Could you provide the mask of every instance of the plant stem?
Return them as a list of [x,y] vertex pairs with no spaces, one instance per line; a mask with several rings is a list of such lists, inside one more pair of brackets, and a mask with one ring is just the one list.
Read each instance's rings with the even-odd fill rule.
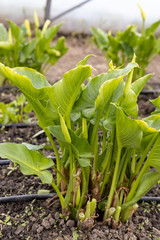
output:
[[106,130],[103,131],[103,135],[102,148],[102,154],[105,150],[106,146]]
[[119,206],[117,206],[114,218],[117,224],[119,221],[119,219],[121,211],[121,207]]
[[133,151],[131,165],[131,170],[132,176],[135,172],[136,158],[135,157],[135,148]]
[[106,184],[108,181],[109,177],[109,173],[111,162],[112,153],[113,149],[113,143],[108,143],[111,145],[108,145],[108,147],[104,160],[104,164],[102,163],[103,164],[102,169],[102,174],[104,177],[103,182],[100,188],[100,193],[102,196],[104,189],[104,188]]
[[147,166],[148,168],[148,162],[146,161],[141,171],[140,172],[140,173],[137,178],[133,185],[133,186],[130,191],[127,197],[126,202],[129,202],[134,196],[136,190],[139,184],[142,177],[145,173],[146,171]]
[[[44,128],[44,130],[47,136],[50,141],[52,146],[55,153],[56,159],[57,169],[60,173],[61,172],[60,159],[60,158],[57,148],[51,135],[48,129],[46,128]],[[57,173],[57,186],[61,185],[60,184],[61,177],[60,176],[58,172]]]
[[52,186],[55,190],[60,200],[60,202],[63,209],[64,207],[64,200],[63,196],[60,191],[56,184],[55,183],[53,179],[51,184]]
[[121,147],[118,147],[116,162],[114,173],[111,186],[109,196],[107,202],[106,209],[109,209],[111,206],[114,194],[116,187],[117,175],[120,161],[121,151]]
[[158,135],[158,133],[157,133],[155,134],[154,134],[153,138],[151,140],[148,145],[143,152],[141,157],[138,163],[137,164],[135,171],[134,177],[135,176],[139,173],[139,172],[142,165],[143,164],[146,157],[149,151],[156,140]]
[[69,150],[70,158],[70,188],[71,190],[69,191],[73,192],[74,191],[73,187],[73,183],[74,183],[76,179],[74,175],[76,174],[76,169],[74,160],[74,156],[72,152],[72,148],[70,144],[69,146]]
[[[126,171],[127,165],[131,157],[130,150],[131,149],[128,149],[125,154],[126,156],[122,170],[120,179],[119,184],[120,187],[121,183],[123,183],[125,177],[125,173]],[[121,205],[123,200],[123,198],[124,190],[122,189],[121,193],[120,191],[119,205]]]
[[83,179],[82,178],[82,182],[83,180],[82,185],[83,183],[82,188],[82,192],[78,208],[78,210],[82,207],[84,200],[85,195],[87,191],[89,182],[89,178],[90,168],[88,167],[85,168],[81,167]]
[[88,134],[87,121],[85,118],[82,118],[82,134],[83,138],[88,139]]

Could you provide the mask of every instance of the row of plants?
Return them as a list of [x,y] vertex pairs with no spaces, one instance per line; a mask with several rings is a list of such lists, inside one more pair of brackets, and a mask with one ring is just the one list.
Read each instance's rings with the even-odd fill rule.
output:
[[[46,20],[44,24],[42,29],[39,28],[39,20],[36,11],[34,13],[34,26],[30,24],[29,20],[27,18],[24,22],[20,27],[13,22],[9,20],[8,21],[9,28],[8,31],[2,23],[0,25],[0,61],[9,67],[13,67],[24,66],[33,68],[40,72],[44,74],[66,53],[68,49],[66,46],[65,39],[64,37],[59,37],[53,44],[53,39],[54,39],[61,25],[61,24],[49,27],[50,23],[50,20]],[[13,123],[28,122],[29,114],[31,112],[31,108],[22,94],[21,96],[17,96],[15,100],[8,104],[0,102],[0,123],[2,124]],[[1,74],[0,77],[0,86],[3,85],[9,84],[8,79]]]
[[[47,19],[41,30],[39,26],[39,20],[36,12],[34,12],[34,25],[31,29],[31,25],[28,19],[25,20],[23,24],[19,27],[12,21],[8,20],[9,29],[7,30],[1,22],[0,27],[0,61],[6,65],[10,67],[24,66],[33,68],[42,73],[45,74],[51,66],[52,66],[66,53],[68,49],[65,44],[65,38],[63,37],[58,38],[54,44],[52,39],[54,39],[61,25],[61,24],[49,27],[51,21]],[[3,75],[1,78],[1,84],[2,86],[5,80]]]
[[[111,61],[109,71],[92,78],[92,67],[86,63],[90,55],[77,64],[76,67],[63,75],[63,79],[52,85],[47,81],[45,77],[38,72],[32,69],[19,67],[11,69],[0,63],[0,70],[5,77],[11,81],[13,85],[17,86],[24,95],[33,109],[37,117],[39,126],[44,130],[51,144],[56,157],[56,165],[53,160],[47,158],[37,150],[37,146],[11,143],[0,143],[0,157],[7,158],[20,165],[22,173],[29,175],[36,175],[41,179],[43,183],[51,184],[58,196],[61,204],[63,217],[70,216],[77,220],[78,224],[83,225],[89,220],[93,222],[99,211],[104,212],[103,216],[104,222],[112,217],[117,225],[120,221],[124,222],[130,218],[133,213],[138,207],[137,202],[144,195],[160,180],[160,135],[159,131],[160,121],[160,97],[151,101],[157,107],[152,115],[143,119],[138,119],[138,114],[137,97],[151,75],[143,76],[132,83],[132,79],[134,72],[138,65],[135,61],[135,55],[131,62],[125,67],[121,69],[115,68]],[[53,168],[57,174],[55,180],[47,168]],[[98,134],[100,130],[102,133],[102,137],[99,142]],[[58,139],[59,147],[55,143],[54,138]],[[86,79],[88,80],[86,85],[83,84]],[[59,153],[59,149],[62,154],[62,159]]]

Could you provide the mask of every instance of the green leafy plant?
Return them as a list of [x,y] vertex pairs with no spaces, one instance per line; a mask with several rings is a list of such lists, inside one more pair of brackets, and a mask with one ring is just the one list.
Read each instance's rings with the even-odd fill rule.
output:
[[[23,25],[19,27],[12,21],[8,20],[9,28],[8,32],[7,30],[1,22],[0,27],[0,61],[6,65],[10,67],[26,66],[37,70],[42,73],[46,73],[48,69],[52,66],[66,53],[68,49],[65,45],[65,38],[61,37],[57,39],[57,42],[53,43],[52,42],[59,29],[61,24],[49,27],[51,21],[47,19],[41,31],[39,25],[39,21],[36,12],[34,13],[35,25],[32,33],[29,20],[25,20]],[[5,83],[5,78],[1,75],[0,82],[1,85]]]
[[2,124],[13,123],[18,123],[23,121],[24,122],[30,122],[31,118],[30,119],[28,114],[31,112],[32,108],[31,107],[27,102],[26,99],[22,93],[21,95],[16,97],[16,99],[8,104],[6,104],[2,102],[0,102],[0,123]]
[[117,66],[123,66],[127,64],[131,60],[134,53],[136,54],[137,58],[136,60],[140,67],[139,69],[137,68],[134,72],[133,81],[140,77],[141,77],[146,73],[146,69],[149,64],[157,55],[160,51],[160,38],[156,38],[155,34],[157,29],[160,24],[160,21],[157,21],[147,28],[145,28],[145,14],[143,10],[139,4],[141,12],[142,18],[142,31],[138,33],[137,26],[133,25],[128,26],[123,32],[119,31],[115,34],[115,36],[111,34],[111,30],[107,33],[100,29],[99,28],[91,27],[91,32],[93,35],[93,39],[96,45],[103,53],[109,62],[112,58],[113,63]]
[[[68,49],[65,45],[65,37],[59,37],[56,43],[52,43],[52,42],[58,31],[61,25],[61,24],[54,26],[49,27],[51,21],[47,19],[41,31],[39,25],[39,21],[36,12],[34,14],[35,25],[32,33],[29,20],[25,20],[23,25],[19,27],[13,22],[9,20],[8,22],[9,26],[9,30],[6,29],[3,24],[0,24],[0,61],[9,67],[13,67],[24,66],[33,68],[42,73],[46,73],[49,69],[52,66],[66,53]],[[24,96],[16,97],[16,100],[8,104],[0,103],[0,123],[15,123],[25,121],[29,121],[28,116],[30,109],[29,105],[24,106],[25,100]],[[6,85],[7,79],[4,75],[0,75],[0,85]]]
[[[109,71],[92,78],[92,67],[86,63],[90,55],[84,59],[78,63],[76,67],[63,75],[63,79],[51,86],[44,76],[34,70],[26,68],[16,68],[12,69],[0,64],[0,71],[14,84],[20,89],[27,99],[37,116],[39,125],[45,132],[51,144],[56,157],[56,166],[51,159],[46,157],[38,151],[35,150],[35,146],[29,145],[10,143],[0,143],[0,157],[7,158],[20,165],[21,170],[23,174],[32,175],[37,175],[43,183],[51,184],[58,196],[61,204],[63,217],[70,215],[78,221],[78,225],[87,227],[94,223],[94,219],[97,212],[99,202],[99,208],[104,211],[104,220],[112,218],[117,225],[119,221],[125,222],[138,207],[137,202],[144,195],[160,180],[160,114],[157,110],[150,116],[142,120],[138,120],[138,114],[137,97],[151,75],[147,75],[138,79],[132,84],[133,72],[138,66],[134,58],[127,66],[122,69],[115,69],[111,62]],[[53,168],[57,174],[55,180],[48,168]],[[160,109],[159,98],[152,102]],[[54,138],[57,139],[59,146],[55,145]],[[60,159],[59,152],[63,153]],[[89,81],[84,85],[86,79]],[[152,166],[154,170],[149,171]],[[99,133],[102,134],[99,140]]]

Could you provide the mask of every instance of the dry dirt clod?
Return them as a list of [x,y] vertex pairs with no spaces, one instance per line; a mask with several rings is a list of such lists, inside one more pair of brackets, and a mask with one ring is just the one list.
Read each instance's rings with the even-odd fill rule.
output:
[[18,235],[23,231],[24,227],[20,226],[18,226],[15,232],[16,235]]
[[75,221],[73,220],[68,220],[66,223],[67,226],[70,227],[74,227],[75,225]]
[[38,226],[37,233],[41,233],[43,230],[44,229],[43,226],[40,226],[39,228]]
[[47,229],[48,229],[52,226],[51,225],[48,220],[44,219],[42,221],[42,226]]

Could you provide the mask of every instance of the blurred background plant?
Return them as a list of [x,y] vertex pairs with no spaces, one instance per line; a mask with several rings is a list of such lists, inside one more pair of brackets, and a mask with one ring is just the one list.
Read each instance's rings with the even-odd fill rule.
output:
[[[44,74],[48,71],[50,67],[54,65],[67,51],[68,49],[66,46],[64,37],[59,37],[55,43],[52,42],[56,35],[61,25],[61,24],[49,27],[50,23],[50,20],[46,20],[41,30],[40,28],[39,21],[36,11],[34,14],[34,26],[32,31],[30,22],[27,18],[19,28],[13,21],[8,20],[9,27],[8,31],[1,22],[0,27],[0,61],[6,65],[10,67],[14,67],[23,66],[32,68]],[[4,85],[6,83],[6,79],[2,75],[0,78],[0,85]]]
[[[23,66],[35,69],[41,73],[45,74],[49,69],[52,66],[67,52],[68,48],[66,47],[65,38],[61,37],[57,38],[57,41],[53,43],[53,39],[54,39],[61,25],[61,24],[49,27],[51,20],[46,20],[41,30],[40,27],[39,20],[36,11],[34,13],[34,22],[33,31],[32,31],[31,25],[28,19],[25,20],[23,24],[19,27],[12,21],[8,20],[9,27],[8,31],[2,23],[0,25],[0,62],[4,63],[7,67],[18,67]],[[24,121],[27,122],[32,119],[28,119],[28,115],[32,109],[30,105],[28,105],[24,95],[16,96],[16,99],[10,103],[6,105],[5,103],[0,102],[0,123],[4,124],[11,123],[16,123]],[[8,84],[8,79],[1,75],[0,76],[0,86]]]
[[105,56],[108,63],[112,60],[114,65],[124,67],[132,58],[135,52],[136,56],[136,60],[140,67],[136,69],[134,73],[133,80],[135,80],[140,77],[141,77],[146,73],[146,69],[149,64],[157,55],[160,51],[160,38],[156,38],[156,31],[160,24],[160,21],[156,21],[147,28],[145,26],[146,15],[141,6],[138,4],[139,8],[141,12],[142,20],[142,28],[141,32],[138,31],[136,25],[130,25],[123,31],[118,31],[114,37],[110,31],[106,32],[99,28],[91,27],[91,32],[93,35],[93,39],[97,47],[102,51]]
[[18,123],[23,121],[24,122],[30,122],[31,120],[31,118],[29,118],[29,113],[31,112],[32,108],[27,102],[26,99],[22,93],[21,95],[17,96],[15,100],[7,104],[0,102],[0,124],[14,123]]

